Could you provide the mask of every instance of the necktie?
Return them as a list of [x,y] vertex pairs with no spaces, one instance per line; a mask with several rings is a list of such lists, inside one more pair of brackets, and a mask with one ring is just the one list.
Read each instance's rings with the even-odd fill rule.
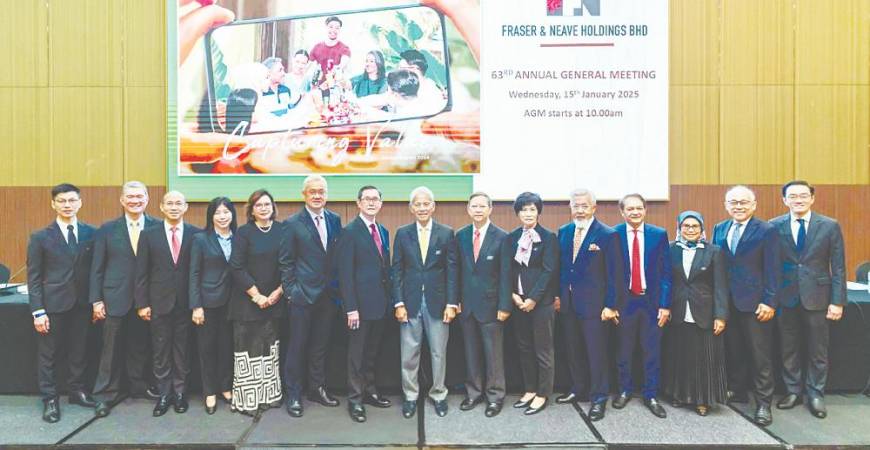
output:
[[377,228],[375,224],[370,224],[371,235],[380,256],[383,258],[383,254],[382,241],[379,233]]
[[576,261],[577,256],[581,248],[583,240],[583,236],[584,228],[578,225],[575,229],[573,244],[573,252],[572,261]]
[[173,262],[177,265],[180,252],[180,242],[178,238],[177,232],[177,228],[178,227],[174,226],[170,228],[171,234],[171,250],[172,254]]
[[425,263],[427,255],[428,250],[429,242],[428,230],[425,228],[421,228],[419,235],[419,242],[420,250],[422,258],[422,262]]
[[641,268],[640,249],[638,237],[638,229],[633,229],[634,236],[632,246],[631,271],[631,280],[630,289],[631,293],[637,296],[641,295],[642,290],[641,273]]
[[480,230],[476,229],[474,230],[473,247],[473,251],[474,261],[476,262],[478,259],[479,254],[481,245],[480,232]]
[[327,248],[327,234],[324,224],[322,216],[315,216],[315,225],[319,235],[321,243],[325,251]]
[[806,242],[806,236],[805,219],[801,218],[797,219],[799,226],[796,245],[798,252],[802,252],[805,246]]
[[71,225],[67,225],[67,242],[71,250],[76,251],[78,246],[76,237],[74,231],[74,226],[70,224]]
[[137,252],[138,241],[140,233],[139,229],[138,222],[132,222],[131,225],[130,238],[132,249],[135,256]]
[[732,254],[736,254],[736,250],[741,236],[741,232],[742,224],[737,223],[731,237],[731,241],[729,245]]

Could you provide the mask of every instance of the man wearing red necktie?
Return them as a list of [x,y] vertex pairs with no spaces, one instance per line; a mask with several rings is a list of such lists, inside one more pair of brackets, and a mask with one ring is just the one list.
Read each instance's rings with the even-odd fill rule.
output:
[[340,290],[343,309],[346,314],[349,333],[347,369],[348,373],[348,408],[351,419],[356,422],[366,422],[365,403],[375,407],[388,408],[392,402],[378,394],[374,377],[376,357],[379,351],[384,318],[388,309],[392,307],[391,294],[389,232],[375,220],[382,206],[381,192],[375,186],[364,186],[359,190],[357,204],[360,214],[346,226],[340,235],[336,255]]

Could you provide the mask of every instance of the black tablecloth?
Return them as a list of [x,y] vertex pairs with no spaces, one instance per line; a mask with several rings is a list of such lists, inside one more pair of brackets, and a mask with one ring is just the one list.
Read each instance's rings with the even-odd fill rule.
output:
[[[870,294],[866,291],[848,291],[849,302],[843,320],[831,326],[830,355],[830,368],[827,386],[828,391],[859,391],[865,389],[870,379]],[[36,337],[25,294],[0,295],[0,394],[36,393]],[[384,335],[384,345],[378,362],[378,381],[387,391],[398,392],[400,387],[398,323],[391,320]],[[345,387],[346,359],[346,332],[344,326],[335,326],[328,362],[328,385],[340,391]],[[448,346],[447,384],[451,387],[461,387],[464,380],[464,359],[461,329],[457,321],[451,325],[451,336]],[[512,327],[507,326],[505,340],[505,366],[508,388],[513,391],[521,390],[521,376]],[[89,377],[94,379],[101,343],[101,325],[91,327],[89,339]],[[557,331],[555,340],[556,358],[556,390],[565,389],[569,385],[566,366],[559,360],[565,348]],[[190,386],[195,392],[199,386],[199,374],[193,335],[191,341],[191,365]],[[60,368],[58,372],[58,382],[62,387],[66,372]],[[428,368],[428,354],[423,354],[423,368]],[[423,370],[421,375],[425,384],[427,370]],[[775,358],[775,367],[779,367],[777,350]],[[343,318],[336,316],[337,322]]]

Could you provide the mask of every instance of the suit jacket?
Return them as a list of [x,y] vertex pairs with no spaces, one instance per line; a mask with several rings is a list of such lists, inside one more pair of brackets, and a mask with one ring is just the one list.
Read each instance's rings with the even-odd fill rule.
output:
[[[100,227],[95,236],[93,263],[90,274],[90,304],[103,301],[106,308],[107,315],[114,317],[120,317],[126,315],[133,305],[136,264],[136,254],[134,254],[129,236],[125,215],[120,218],[107,222]],[[147,215],[143,215],[143,231],[161,222]]]
[[538,305],[547,305],[553,302],[558,286],[559,243],[555,234],[538,224],[535,229],[542,241],[533,244],[528,266],[519,265],[514,259],[518,244],[523,232],[523,228],[519,227],[512,231],[503,241],[502,258],[502,264],[506,265],[507,276],[501,280],[503,301],[511,301],[511,293],[518,293],[518,280],[522,279],[523,298],[530,298],[536,301]]
[[71,249],[64,237],[67,230],[62,231],[55,222],[31,235],[27,250],[27,266],[29,301],[32,312],[43,309],[48,313],[60,313],[68,311],[74,307],[87,305],[89,273],[93,255],[93,240],[95,228],[79,220],[78,225],[77,250]]
[[771,222],[777,230],[782,267],[781,279],[781,288],[778,295],[778,304],[787,307],[796,307],[799,303],[808,310],[826,310],[829,304],[845,305],[847,301],[845,277],[845,261],[843,237],[839,224],[830,218],[812,211],[803,252],[798,252],[795,241],[792,236],[789,214],[772,219]]
[[396,231],[393,248],[392,275],[393,301],[396,304],[403,302],[410,318],[417,317],[420,310],[424,294],[429,314],[434,317],[441,317],[447,304],[457,305],[457,268],[455,251],[451,251],[454,246],[454,234],[451,227],[432,221],[426,260],[422,260],[416,222],[401,227]]
[[457,274],[458,300],[462,305],[460,317],[466,319],[472,316],[481,323],[489,323],[497,320],[497,311],[512,312],[513,306],[509,291],[506,296],[501,292],[502,286],[501,280],[507,278],[509,265],[503,264],[501,255],[503,243],[507,235],[505,231],[490,222],[481,244],[477,261],[474,260],[473,247],[473,224],[468,225],[457,231],[454,243],[454,251],[457,255]]
[[189,290],[190,258],[194,237],[201,229],[184,222],[181,247],[177,265],[173,262],[170,245],[167,239],[165,229],[162,223],[142,231],[140,235],[137,250],[136,279],[134,295],[136,309],[151,307],[153,315],[164,315],[170,313],[175,306],[189,308]]
[[286,220],[284,234],[279,251],[279,262],[284,296],[288,298],[290,303],[301,306],[314,304],[322,300],[327,301],[338,298],[337,277],[334,261],[334,255],[342,229],[341,218],[334,212],[324,209],[323,213],[327,234],[327,249],[323,247],[319,234],[309,212],[304,207],[297,213]]
[[189,284],[189,309],[201,308],[219,308],[228,302],[231,290],[232,276],[228,262],[223,252],[218,235],[214,232],[202,232],[194,235],[191,248]]
[[377,225],[383,247],[383,257],[379,254],[369,230],[361,218],[357,217],[346,226],[340,235],[336,255],[340,289],[344,312],[358,311],[362,320],[380,320],[392,305],[391,296],[389,233],[379,222]]
[[563,300],[562,307],[571,308],[579,317],[592,319],[599,318],[604,307],[615,309],[622,280],[622,268],[619,242],[616,232],[610,227],[595,218],[587,231],[576,259],[573,259],[573,246],[576,224],[572,221],[562,226],[558,232],[560,251],[560,296]]
[[[651,300],[648,307],[658,309],[658,308],[669,309],[671,304],[671,293],[672,271],[667,231],[660,227],[644,223],[644,252],[644,272],[646,284],[646,297]],[[623,279],[620,300],[628,299],[630,287],[631,267],[628,247],[627,224],[623,222],[614,227],[615,232],[619,235],[623,257]]]
[[780,269],[779,244],[775,226],[753,217],[747,223],[742,233],[735,254],[730,251],[727,240],[728,232],[733,222],[730,218],[717,224],[714,229],[713,243],[719,246],[725,254],[729,273],[729,282],[732,301],[737,310],[743,312],[755,312],[759,303],[763,303],[773,308],[777,308],[778,273]]
[[711,329],[714,319],[728,320],[729,314],[729,295],[726,262],[723,250],[717,246],[708,243],[702,248],[697,246],[688,277],[686,277],[683,267],[683,248],[672,242],[669,250],[673,270],[672,299],[672,308],[671,315],[672,321],[682,322],[685,317],[687,304],[690,305],[692,316],[697,326],[703,329]]

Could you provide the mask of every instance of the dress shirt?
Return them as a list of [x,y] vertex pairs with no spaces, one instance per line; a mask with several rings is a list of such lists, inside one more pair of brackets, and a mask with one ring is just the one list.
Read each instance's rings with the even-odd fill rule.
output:
[[[797,241],[798,233],[800,228],[800,224],[798,221],[799,217],[793,216],[795,215],[790,215],[790,223],[792,236],[796,245]],[[809,232],[809,224],[811,217],[811,211],[809,211],[802,217],[799,219],[804,219],[804,224],[805,232]]]
[[[174,226],[177,227],[176,233],[178,240],[180,249],[183,242],[183,232],[184,226],[183,220],[178,222],[178,224]],[[170,249],[172,249],[172,233],[171,228],[174,227],[168,224],[165,220],[163,223],[168,244]]]
[[475,230],[479,231],[480,235],[480,239],[479,244],[481,249],[483,246],[484,240],[490,224],[491,223],[488,218],[484,225],[478,229],[473,223],[472,226],[472,245],[473,247],[474,235]]
[[[683,268],[686,278],[688,278],[690,273],[691,268],[696,252],[696,248],[682,248],[682,262]],[[686,307],[686,312],[684,318],[684,322],[695,323],[694,319],[691,312],[691,307],[689,302],[687,302]]]
[[[326,217],[322,208],[319,214],[314,212],[306,206],[305,207],[306,211],[308,212],[310,216],[312,221],[315,225],[315,229],[317,229],[318,217],[322,227],[323,227],[324,233],[321,237],[321,242],[325,250],[327,247],[328,237],[328,233],[326,225]],[[318,233],[319,235],[319,228]]]
[[231,254],[233,233],[231,232],[225,237],[218,233],[216,233],[217,238],[226,260],[229,261]]
[[[641,289],[645,291],[647,286],[645,278],[644,241],[645,243],[644,228],[644,223],[641,223],[638,227],[637,237],[638,241],[640,256],[639,254],[640,266]],[[629,260],[629,265],[628,269],[630,275],[631,271],[630,262],[633,256],[633,240],[635,236],[634,230],[630,224],[626,224],[627,241],[627,245]]]
[[65,223],[59,218],[57,218],[56,221],[57,224],[65,241],[69,244],[68,239],[68,225],[73,225],[73,232],[76,238],[76,242],[79,242],[79,234],[78,230],[77,219],[73,218],[70,223]]
[[[728,231],[726,238],[725,244],[728,251],[733,252],[730,247],[733,234],[735,230],[738,223],[741,225],[741,234],[740,239],[742,240],[743,236],[746,231],[746,226],[751,218],[751,217],[746,220],[742,222],[739,222],[735,220],[732,220],[732,224]],[[739,241],[737,242],[738,246],[739,246]]]

